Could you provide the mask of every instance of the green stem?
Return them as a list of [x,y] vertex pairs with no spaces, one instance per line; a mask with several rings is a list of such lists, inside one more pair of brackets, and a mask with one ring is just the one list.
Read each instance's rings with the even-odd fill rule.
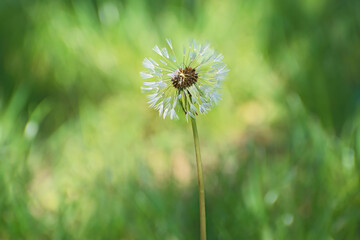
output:
[[199,137],[198,136],[196,121],[194,118],[190,117],[191,119],[193,133],[195,149],[198,179],[199,191],[199,196],[200,216],[200,239],[202,240],[206,240],[206,220],[205,201],[205,194],[203,176],[202,169],[202,165],[200,151]]

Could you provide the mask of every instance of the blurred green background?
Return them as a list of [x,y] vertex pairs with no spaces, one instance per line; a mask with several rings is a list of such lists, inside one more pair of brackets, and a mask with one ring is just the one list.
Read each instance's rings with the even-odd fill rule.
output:
[[152,47],[156,44],[164,46],[166,37],[179,45],[191,38],[210,42],[224,57],[231,70],[222,90],[223,101],[208,114],[198,118],[198,123],[205,175],[208,229],[208,239],[259,239],[263,240],[290,239],[305,240],[360,239],[360,66],[360,0],[310,0],[297,1],[175,0],[94,0],[90,1],[0,0],[0,239],[69,239],[178,240],[199,238],[198,198],[195,161],[191,128],[183,119],[178,121],[162,120],[156,111],[148,108],[145,95],[140,92],[143,57],[153,56]]

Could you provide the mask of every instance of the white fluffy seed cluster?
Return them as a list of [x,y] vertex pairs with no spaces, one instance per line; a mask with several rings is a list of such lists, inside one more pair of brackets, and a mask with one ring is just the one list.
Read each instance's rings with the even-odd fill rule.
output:
[[[172,119],[178,119],[179,112],[184,112],[188,121],[188,116],[195,118],[199,113],[204,114],[214,106],[221,99],[218,92],[229,70],[223,60],[223,55],[216,52],[211,49],[209,43],[201,44],[194,40],[190,40],[187,46],[183,45],[182,58],[177,58],[173,48],[172,42],[168,39],[166,39],[169,49],[165,48],[160,49],[157,45],[153,49],[159,56],[158,62],[150,58],[144,58],[143,65],[146,70],[140,73],[141,77],[146,80],[143,84],[142,91],[148,94],[149,103],[151,107],[159,111],[159,115],[164,117],[168,116]],[[184,68],[195,70],[191,76],[184,75]],[[174,81],[186,81],[192,77],[190,84],[174,84]],[[178,86],[186,86],[184,89]],[[194,77],[196,72],[196,80]]]

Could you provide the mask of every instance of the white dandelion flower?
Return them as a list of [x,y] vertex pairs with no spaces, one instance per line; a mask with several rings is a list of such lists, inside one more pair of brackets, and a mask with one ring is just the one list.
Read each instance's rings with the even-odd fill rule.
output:
[[222,99],[218,91],[223,83],[229,70],[223,60],[223,55],[211,49],[209,43],[201,44],[194,40],[190,40],[188,46],[183,46],[182,57],[177,57],[174,51],[172,42],[168,39],[166,39],[169,48],[160,49],[157,45],[153,49],[158,55],[158,62],[150,58],[144,58],[143,65],[145,70],[140,73],[141,77],[147,80],[143,83],[142,90],[148,94],[149,103],[151,107],[159,111],[159,115],[165,118],[169,115],[171,119],[175,118],[178,119],[178,112],[184,112],[187,120],[189,116],[195,119],[198,114],[205,114]]

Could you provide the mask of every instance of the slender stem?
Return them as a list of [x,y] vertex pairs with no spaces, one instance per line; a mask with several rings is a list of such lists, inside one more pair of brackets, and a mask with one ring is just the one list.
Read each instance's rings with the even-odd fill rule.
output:
[[196,157],[197,171],[198,176],[199,194],[200,217],[200,239],[202,240],[206,240],[206,220],[205,201],[205,196],[204,183],[202,169],[202,165],[200,151],[200,147],[198,133],[197,129],[196,120],[195,119],[191,117],[192,128],[193,132],[194,141]]

